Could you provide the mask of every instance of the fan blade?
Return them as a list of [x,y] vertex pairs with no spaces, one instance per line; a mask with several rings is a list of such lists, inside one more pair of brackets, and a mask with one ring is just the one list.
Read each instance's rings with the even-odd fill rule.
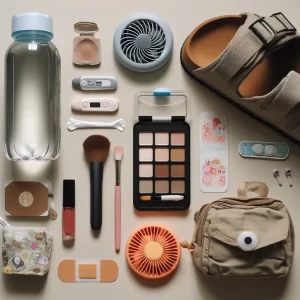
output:
[[125,52],[124,52],[126,56],[130,59],[131,59],[132,55],[132,51],[136,46],[137,45],[133,44],[131,45],[125,49],[124,48]]
[[154,41],[154,39],[151,43],[151,47],[153,47],[158,48],[162,46],[165,47],[166,41],[165,35],[164,34],[162,35]]
[[135,24],[137,25],[140,30],[141,35],[142,34],[145,33],[145,29],[142,22],[141,21],[143,20],[137,20]]
[[143,34],[142,30],[138,25],[137,21],[133,22],[130,24],[131,28],[134,28],[138,34],[139,36],[142,32]]
[[122,42],[123,40],[127,40],[135,42],[137,36],[134,34],[130,32],[127,32],[125,36],[124,33],[121,37],[120,41]]
[[152,61],[152,59],[148,56],[144,50],[145,49],[141,49],[140,51],[142,59],[143,57],[144,62],[146,62],[147,63]]
[[127,26],[123,33],[124,34],[126,35],[128,31],[129,32],[133,34],[133,35],[138,36],[140,33],[138,29],[139,28],[137,28],[134,26],[129,25],[128,28]]
[[155,34],[155,36],[153,36],[152,43],[156,43],[155,44],[159,41],[165,39],[165,35],[162,29],[160,28]]

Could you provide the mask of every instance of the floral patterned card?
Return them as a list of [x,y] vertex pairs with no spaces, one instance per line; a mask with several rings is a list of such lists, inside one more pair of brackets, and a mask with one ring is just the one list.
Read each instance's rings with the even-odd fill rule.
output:
[[203,112],[200,116],[200,187],[203,192],[226,192],[228,189],[228,141],[227,118],[226,114],[215,112]]
[[214,112],[203,112],[200,116],[200,123],[201,139],[200,146],[226,146],[226,148],[228,144],[227,131],[227,117],[225,114]]

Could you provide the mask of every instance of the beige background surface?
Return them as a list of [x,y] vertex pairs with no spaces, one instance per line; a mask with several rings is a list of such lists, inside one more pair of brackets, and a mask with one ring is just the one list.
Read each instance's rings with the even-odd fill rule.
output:
[[[10,163],[1,156],[1,182],[10,179],[48,178],[52,180],[59,214],[57,221],[25,220],[9,220],[14,225],[34,226],[39,225],[48,226],[55,234],[55,241],[50,273],[46,278],[24,277],[7,277],[0,275],[0,300],[37,299],[57,300],[62,299],[141,299],[145,300],[154,299],[177,300],[181,299],[214,300],[265,300],[273,299],[298,300],[300,296],[300,286],[299,243],[296,243],[295,263],[288,280],[223,280],[203,278],[194,267],[189,253],[183,251],[180,265],[173,277],[159,283],[140,280],[131,273],[126,264],[124,253],[125,242],[130,233],[139,226],[151,223],[160,223],[173,229],[181,239],[190,239],[193,231],[193,214],[204,203],[225,195],[223,194],[202,194],[199,189],[199,113],[208,110],[219,110],[228,114],[229,122],[229,189],[226,195],[235,195],[237,183],[241,180],[264,180],[270,187],[272,196],[281,198],[289,208],[295,224],[296,238],[299,238],[300,220],[298,216],[300,207],[300,148],[265,125],[245,114],[187,76],[180,65],[179,56],[181,46],[188,34],[201,22],[214,16],[250,11],[268,15],[281,10],[296,27],[300,27],[299,13],[300,5],[298,0],[255,0],[251,1],[223,0],[200,1],[192,0],[179,1],[165,0],[89,1],[51,0],[25,0],[15,1],[11,0],[2,2],[0,19],[1,31],[0,59],[2,71],[6,48],[13,41],[10,37],[11,16],[19,12],[38,11],[52,15],[54,19],[54,41],[60,52],[62,60],[62,92],[61,96],[62,128],[62,148],[60,158],[52,164],[46,172],[39,173],[35,166],[25,166],[19,163]],[[134,122],[134,94],[145,89],[153,89],[157,87],[168,87],[172,89],[184,89],[190,94],[192,101],[191,144],[192,166],[192,203],[189,211],[184,213],[139,213],[134,211],[132,203],[132,129]],[[139,74],[131,72],[120,66],[113,56],[112,45],[113,33],[120,20],[133,12],[148,11],[157,13],[169,23],[173,31],[175,39],[173,57],[165,67],[151,74]],[[88,136],[95,133],[102,134],[110,139],[112,146],[119,144],[124,146],[125,152],[122,166],[122,252],[116,256],[114,249],[114,237],[113,204],[115,176],[113,153],[111,152],[105,167],[104,190],[104,222],[101,234],[98,238],[92,235],[89,224],[89,171],[83,155],[82,142]],[[68,132],[66,128],[67,119],[73,115],[70,106],[71,97],[81,97],[80,93],[72,90],[71,81],[76,76],[97,74],[115,76],[118,80],[119,86],[114,96],[120,100],[120,109],[116,116],[75,115],[90,120],[112,120],[123,117],[128,124],[124,133],[112,130],[95,130]],[[119,278],[114,284],[62,284],[57,277],[57,266],[59,261],[67,258],[78,258],[115,259],[119,265]],[[100,30],[102,64],[99,69],[75,68],[72,64],[72,41],[74,36],[73,23],[84,20],[97,22]],[[77,186],[77,237],[75,247],[68,249],[63,247],[61,235],[62,179],[75,178]],[[288,142],[291,153],[289,159],[283,162],[241,159],[236,149],[241,140],[259,140]],[[4,74],[0,71],[0,117],[3,121]],[[283,186],[279,187],[272,175],[273,168],[280,169]],[[288,167],[292,169],[293,188],[289,187],[283,171]],[[0,204],[0,215],[4,213],[4,191],[2,187]],[[3,129],[0,133],[2,141]]]

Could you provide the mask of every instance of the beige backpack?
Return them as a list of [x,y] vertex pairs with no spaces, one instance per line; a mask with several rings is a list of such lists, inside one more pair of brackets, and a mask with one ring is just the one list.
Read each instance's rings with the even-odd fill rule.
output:
[[294,231],[292,222],[287,209],[283,203],[279,200],[267,197],[268,193],[268,188],[264,183],[258,182],[248,182],[242,184],[238,190],[238,198],[223,198],[203,206],[195,215],[195,220],[196,224],[192,243],[182,242],[182,247],[189,249],[193,256],[194,261],[198,268],[206,275],[244,277],[285,276],[291,268],[293,260],[294,250]]

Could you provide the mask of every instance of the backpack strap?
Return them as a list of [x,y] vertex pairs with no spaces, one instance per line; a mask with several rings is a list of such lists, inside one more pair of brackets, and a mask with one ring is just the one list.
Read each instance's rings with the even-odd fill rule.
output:
[[252,181],[254,182],[241,182],[237,190],[237,194],[239,198],[244,199],[246,199],[254,197],[267,197],[269,190],[268,186],[265,183],[257,181]]

